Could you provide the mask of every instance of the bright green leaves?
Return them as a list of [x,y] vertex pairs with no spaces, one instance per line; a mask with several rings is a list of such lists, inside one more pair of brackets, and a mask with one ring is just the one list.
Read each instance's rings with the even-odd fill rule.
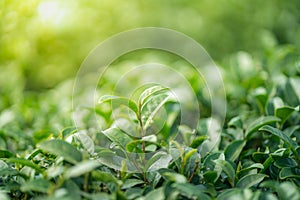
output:
[[111,101],[114,106],[116,106],[116,107],[121,105],[126,106],[136,113],[138,113],[138,109],[137,104],[133,101],[127,98],[123,97],[116,96],[110,95],[105,95],[101,97],[98,102],[100,104],[106,102]]
[[82,156],[81,152],[77,150],[74,146],[62,140],[55,139],[57,140],[49,140],[38,144],[38,148],[39,148],[46,152],[59,156],[63,157],[65,160],[73,164],[75,164],[81,161],[82,160]]
[[152,87],[151,87],[142,92],[142,94],[140,96],[138,101],[138,105],[141,105],[142,107],[143,108],[153,96],[164,93],[169,90],[168,88],[161,86],[157,85]]

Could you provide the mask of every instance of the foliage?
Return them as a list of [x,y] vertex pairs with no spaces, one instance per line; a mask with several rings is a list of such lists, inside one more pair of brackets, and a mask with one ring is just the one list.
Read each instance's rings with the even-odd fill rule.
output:
[[[71,3],[67,0],[63,3],[29,0],[21,1],[0,1],[1,32],[0,47],[0,199],[38,199],[42,200],[67,199],[137,199],[141,200],[164,199],[292,199],[300,199],[300,65],[299,42],[299,0],[276,2],[272,5],[267,2],[257,0],[248,5],[237,0],[225,1],[175,1],[168,3],[156,0],[152,1],[96,1]],[[85,108],[76,116],[78,124],[74,125],[72,103],[73,77],[83,58],[94,45],[117,32],[141,26],[162,26],[184,32],[202,43],[219,63],[226,89],[227,111],[224,124],[211,117],[211,101],[204,80],[200,79],[191,65],[168,53],[146,50],[125,55],[116,60],[98,85],[97,95],[101,96],[96,106]],[[201,113],[197,127],[192,127],[181,123],[180,103],[170,88],[155,84],[148,84],[135,90],[132,95],[113,93],[115,84],[129,67],[150,61],[162,63],[175,69],[188,81],[196,95]],[[130,86],[136,86],[143,75],[137,74],[130,78]],[[51,15],[44,11],[45,5],[55,7]],[[86,89],[77,97],[87,102]],[[221,133],[214,143],[212,137],[219,128]],[[65,19],[59,22],[60,15]],[[212,131],[208,126],[215,126]]]
[[[239,53],[230,58],[231,67],[224,74],[227,90],[228,110],[226,123],[223,127],[219,145],[208,153],[203,146],[209,138],[205,124],[210,119],[201,117],[197,130],[192,130],[188,127],[179,124],[178,120],[165,120],[170,122],[161,125],[161,119],[181,115],[175,107],[178,103],[168,88],[158,85],[148,85],[138,90],[132,98],[109,95],[102,96],[94,109],[104,124],[103,132],[88,126],[93,115],[89,111],[80,119],[87,125],[79,130],[71,126],[71,120],[66,120],[69,110],[61,111],[61,104],[55,104],[55,94],[62,88],[67,87],[68,83],[41,95],[28,95],[22,103],[2,111],[0,117],[1,130],[0,145],[0,183],[2,199],[26,199],[30,198],[43,199],[209,199],[300,199],[300,193],[300,149],[299,145],[300,117],[299,111],[300,97],[299,93],[300,71],[293,59],[277,66],[274,60],[277,56],[266,56],[264,63],[254,59],[248,69],[243,68],[244,61],[239,59],[251,59],[250,55],[243,53],[243,58]],[[297,53],[286,49],[292,47],[280,47],[271,54],[286,53],[284,60]],[[181,143],[176,141],[174,135],[179,134],[188,135],[193,132],[195,134]],[[61,97],[61,101],[69,102],[67,97]],[[158,126],[160,131],[154,135],[153,134]],[[36,100],[40,104],[31,104]]]

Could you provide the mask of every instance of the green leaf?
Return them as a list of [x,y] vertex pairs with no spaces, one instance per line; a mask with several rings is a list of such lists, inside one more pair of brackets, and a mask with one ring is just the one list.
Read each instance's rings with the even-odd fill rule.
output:
[[244,174],[246,172],[250,171],[254,169],[264,169],[264,166],[260,163],[255,163],[253,164],[248,167],[242,169],[238,172],[239,176],[240,174]]
[[22,184],[21,187],[21,191],[26,192],[30,192],[32,191],[46,193],[48,190],[50,186],[50,182],[48,180],[42,179],[35,179],[31,180]]
[[55,139],[57,140],[49,140],[38,144],[38,148],[39,148],[44,151],[48,152],[55,155],[63,157],[65,160],[73,164],[77,164],[76,163],[81,161],[82,160],[82,156],[81,152],[77,150],[74,146],[62,140]]
[[279,178],[281,179],[290,178],[296,178],[300,179],[300,174],[296,174],[293,168],[289,167],[286,167],[282,168],[279,174]]
[[191,148],[197,148],[209,137],[206,135],[201,135],[203,136],[199,136],[195,137],[190,145]]
[[140,199],[143,200],[165,200],[164,187],[159,187],[161,188],[155,189],[151,191],[143,198]]
[[112,101],[112,103],[116,103],[118,105],[122,105],[126,106],[132,110],[136,115],[138,112],[138,108],[135,102],[125,97],[122,97],[110,95],[105,95],[101,97],[98,102],[100,104],[108,101]]
[[169,90],[170,89],[165,87],[158,85],[151,87],[147,89],[141,94],[138,103],[139,101],[139,105],[141,105],[143,107],[152,96],[156,95]]
[[236,140],[233,142],[225,148],[224,152],[226,160],[229,160],[234,162],[239,156],[242,150],[246,143],[245,141],[241,140]]
[[298,146],[296,142],[291,139],[281,131],[279,129],[271,127],[272,126],[267,125],[263,127],[258,130],[268,132],[270,133],[277,136],[278,137],[288,144],[293,149],[295,150],[297,146]]
[[74,136],[77,138],[78,138],[78,139],[82,145],[87,151],[88,153],[93,154],[94,152],[94,143],[92,139],[85,133],[78,133]]
[[276,122],[280,122],[281,120],[280,118],[272,116],[264,116],[262,117],[261,117],[253,122],[247,127],[246,132],[246,138],[249,139],[253,133],[257,131],[260,128],[265,125],[270,124]]
[[180,174],[172,172],[162,172],[161,174],[167,181],[179,183],[185,183],[187,182],[186,177]]
[[235,171],[231,164],[228,161],[219,159],[215,161],[218,164],[216,165],[220,165],[220,166],[224,172],[225,172],[228,177],[228,181],[230,182],[231,186],[234,186],[235,175]]
[[236,185],[237,185],[238,188],[248,188],[253,186],[259,183],[266,177],[268,177],[267,175],[263,174],[251,174],[247,175],[242,178],[238,181]]
[[176,188],[176,190],[178,190],[186,196],[192,198],[192,197],[196,197],[197,199],[206,200],[210,200],[211,198],[200,190],[199,189],[199,188],[193,185],[186,183],[174,183],[173,182],[172,187]]
[[126,145],[133,141],[132,140],[126,133],[117,128],[110,128],[104,131],[103,130],[103,134],[107,137],[113,142],[125,150],[126,150]]
[[43,171],[40,167],[40,166],[26,159],[22,158],[13,158],[13,157],[6,160],[9,162],[19,164],[23,166],[26,166],[36,170],[38,172],[42,173]]
[[155,108],[149,112],[146,116],[142,116],[145,118],[143,123],[144,124],[144,128],[146,131],[148,127],[149,129],[149,126],[153,123],[154,119],[154,118],[166,102],[168,101],[169,97],[170,96],[165,96],[167,97],[163,97],[163,99],[159,99],[159,103],[156,104],[158,105],[151,105],[156,107]]
[[166,162],[166,160],[164,159],[162,159],[162,157],[166,157],[169,158],[170,161],[171,159],[170,155],[169,155],[164,152],[158,152],[150,158],[147,162],[144,169],[146,171],[152,167],[154,165],[158,165],[159,168],[160,164],[159,161],[160,159],[165,162],[160,166],[164,166],[170,162]]
[[77,177],[90,172],[101,165],[101,163],[97,161],[93,160],[88,160],[81,162],[76,164],[76,165],[71,167],[67,170],[65,174],[66,178],[70,178]]
[[274,162],[274,165],[279,168],[288,167],[295,167],[299,165],[297,163],[294,159],[290,158],[282,158],[277,160]]
[[98,170],[93,170],[92,173],[92,177],[97,180],[106,183],[112,182],[113,183],[119,183],[119,180],[115,179],[117,178],[111,174],[110,173]]
[[144,184],[144,181],[137,179],[127,179],[123,184],[121,188],[122,189],[127,189],[133,187],[137,185]]
[[68,137],[70,135],[76,132],[77,130],[77,128],[75,127],[68,127],[62,130],[62,137],[63,139]]
[[241,116],[239,116],[232,118],[228,123],[228,127],[230,127],[241,128],[242,130],[243,126],[243,123],[240,117]]
[[0,150],[0,158],[8,158],[16,156],[15,155],[9,151],[7,150]]
[[276,108],[275,112],[275,116],[281,119],[282,123],[282,124],[291,116],[294,111],[299,111],[299,106],[298,106],[295,108],[287,106],[283,106],[285,107]]
[[297,186],[290,182],[283,182],[285,183],[281,183],[277,188],[277,192],[279,196],[280,199],[289,200],[298,200],[300,199],[300,195],[299,188]]
[[207,183],[209,183],[214,184],[217,180],[219,176],[217,172],[215,171],[206,171],[203,175],[204,178]]

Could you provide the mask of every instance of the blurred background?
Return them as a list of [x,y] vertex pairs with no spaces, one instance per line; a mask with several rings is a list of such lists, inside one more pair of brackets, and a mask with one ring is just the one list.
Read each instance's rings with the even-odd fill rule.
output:
[[74,77],[80,65],[91,50],[98,44],[109,37],[119,32],[135,28],[151,26],[164,27],[182,32],[198,41],[208,52],[216,62],[221,63],[232,53],[240,51],[246,51],[253,55],[260,54],[268,48],[283,44],[293,44],[299,51],[300,45],[300,1],[296,0],[283,1],[277,0],[262,1],[258,0],[247,1],[231,0],[202,0],[198,1],[184,0],[165,1],[155,0],[127,1],[118,0],[80,1],[66,0],[62,1],[56,0],[1,0],[0,5],[0,48],[1,92],[9,82],[18,80],[26,90],[40,90],[52,88],[61,82],[69,78]]

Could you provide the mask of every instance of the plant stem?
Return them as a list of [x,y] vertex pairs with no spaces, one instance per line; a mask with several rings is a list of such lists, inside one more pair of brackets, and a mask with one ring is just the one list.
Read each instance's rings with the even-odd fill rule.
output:
[[191,182],[199,165],[199,161],[197,160],[194,167],[193,171],[188,181],[189,182]]

